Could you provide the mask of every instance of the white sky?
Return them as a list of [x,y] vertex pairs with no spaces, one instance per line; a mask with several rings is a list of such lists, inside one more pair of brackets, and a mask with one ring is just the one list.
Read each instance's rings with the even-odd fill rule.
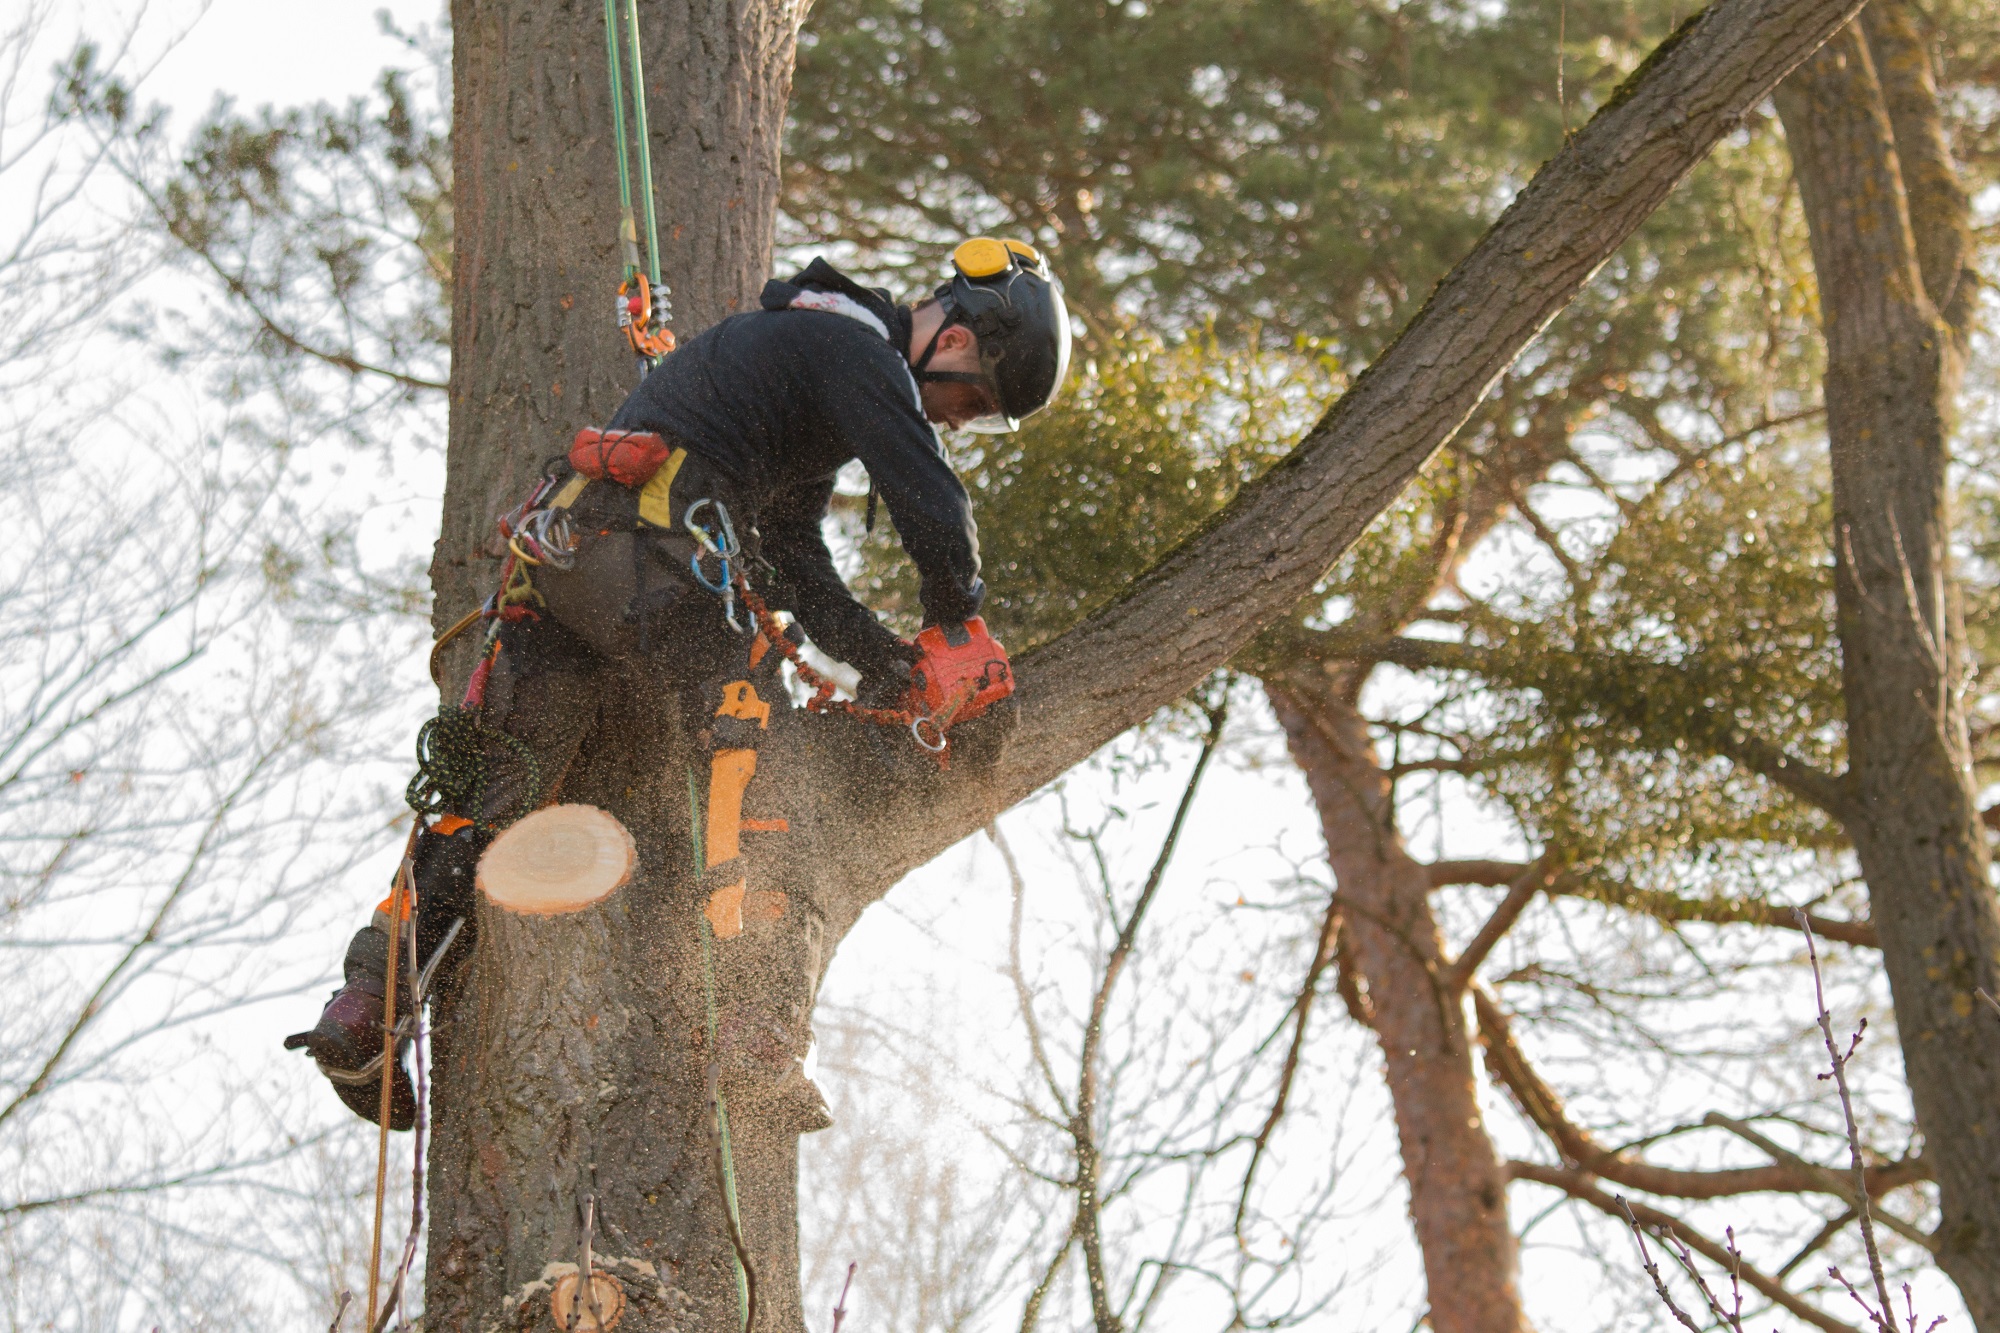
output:
[[309,0],[216,0],[202,13],[183,3],[171,11],[188,34],[161,63],[147,85],[155,98],[196,113],[222,93],[247,106],[298,104],[323,99],[339,101],[365,92],[381,67],[407,58],[406,48],[382,32],[375,16],[385,10],[403,31],[438,21],[442,7],[422,0],[372,4],[314,3]]

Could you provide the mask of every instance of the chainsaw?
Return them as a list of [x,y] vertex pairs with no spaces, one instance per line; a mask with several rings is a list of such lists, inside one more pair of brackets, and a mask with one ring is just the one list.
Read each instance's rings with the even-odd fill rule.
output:
[[971,720],[1014,693],[1014,679],[1006,652],[978,616],[956,624],[934,625],[921,631],[913,643],[923,654],[913,669],[910,688],[905,698],[905,708],[913,717],[912,734],[921,746],[942,758],[948,744],[945,733],[954,724]]

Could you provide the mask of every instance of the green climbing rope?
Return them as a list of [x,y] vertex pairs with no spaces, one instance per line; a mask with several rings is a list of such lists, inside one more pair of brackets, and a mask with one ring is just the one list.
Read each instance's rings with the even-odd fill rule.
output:
[[[406,803],[420,815],[459,814],[487,828],[498,828],[533,809],[540,790],[540,768],[529,745],[485,723],[478,708],[445,707],[423,724],[416,738],[417,771],[406,790]],[[486,793],[492,779],[492,745],[504,747],[521,767],[521,795],[512,807],[489,819],[484,810]]]
[[655,290],[661,286],[661,268],[656,207],[650,155],[650,139],[636,0],[625,0],[626,44],[629,49],[630,87],[646,228],[647,251],[645,268],[641,270],[636,222],[633,207],[633,188],[625,107],[626,85],[620,58],[618,0],[605,0],[605,25],[621,208],[621,236],[626,282],[643,270]]

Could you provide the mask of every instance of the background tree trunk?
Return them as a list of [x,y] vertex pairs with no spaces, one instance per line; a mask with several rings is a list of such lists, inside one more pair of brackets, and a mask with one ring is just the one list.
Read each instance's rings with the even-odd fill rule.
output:
[[[1942,1200],[1939,1263],[1958,1285],[1980,1329],[2000,1330],[2000,1028],[1977,1004],[1974,989],[2000,987],[2000,912],[1990,880],[1985,831],[1975,805],[1961,688],[1964,656],[1949,570],[1949,435],[1964,333],[1939,315],[1939,300],[1964,313],[1964,201],[1945,153],[1927,68],[1903,10],[1893,5],[1842,31],[1787,81],[1777,94],[1810,228],[1828,356],[1825,384],[1833,480],[1837,603],[1854,814],[1846,822],[1865,876],[1895,1005],[1909,1085]],[[1898,154],[1908,139],[1919,188],[1907,193]],[[1886,101],[1870,45],[1887,54],[1884,73],[1898,93]]]
[[1377,759],[1366,719],[1330,687],[1311,691],[1291,684],[1267,689],[1295,761],[1305,774],[1319,812],[1342,907],[1342,968],[1353,973],[1368,1022],[1382,1049],[1430,1300],[1429,1323],[1436,1333],[1520,1333],[1528,1328],[1517,1284],[1518,1250],[1507,1216],[1507,1172],[1487,1133],[1480,1109],[1462,993],[1449,984],[1441,932],[1430,904],[1431,874],[1411,856],[1396,825],[1393,785]]
[[[436,1088],[426,1324],[438,1329],[551,1328],[545,1265],[576,1261],[583,1199],[597,1198],[599,1260],[628,1287],[622,1330],[735,1330],[737,1291],[708,1132],[698,880],[691,872],[685,744],[647,681],[630,680],[602,693],[617,706],[616,726],[600,728],[563,783],[564,798],[612,811],[635,837],[640,861],[634,882],[577,918],[514,919],[487,907],[473,967],[435,1009]],[[499,571],[493,524],[580,426],[605,422],[636,382],[635,366],[612,322],[618,216],[602,11],[595,3],[461,0],[453,4],[456,252],[450,430],[444,522],[432,571],[440,629],[487,596]],[[780,138],[802,5],[796,0],[695,0],[685,5],[641,4],[666,277],[683,337],[752,302],[769,272]],[[732,1107],[745,1227],[760,1270],[761,1328],[798,1328],[794,1130],[756,1106]],[[723,989],[756,989],[796,1038],[819,967],[803,910],[782,929],[759,919],[717,949]],[[455,657],[446,692],[454,697],[473,656],[470,645]],[[747,796],[758,814],[778,812],[756,784]]]

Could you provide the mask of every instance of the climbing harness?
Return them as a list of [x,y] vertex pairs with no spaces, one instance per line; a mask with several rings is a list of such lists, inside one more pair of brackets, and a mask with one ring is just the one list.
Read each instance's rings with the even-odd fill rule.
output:
[[628,48],[632,110],[645,218],[647,249],[643,267],[639,254],[625,108],[626,91],[621,63],[617,0],[605,0],[605,28],[621,208],[620,235],[624,275],[617,294],[616,321],[639,361],[640,378],[675,347],[675,334],[666,326],[671,322],[670,291],[662,280],[653,173],[650,158],[650,140],[636,0],[625,0],[626,44]]
[[[683,517],[684,526],[697,542],[698,550],[690,557],[690,569],[699,585],[723,601],[725,618],[734,632],[744,632],[736,617],[735,602],[737,583],[742,582],[740,557],[741,549],[725,504],[705,496],[689,506]],[[718,533],[712,534],[696,517],[703,507],[713,507]],[[716,559],[719,567],[718,578],[712,581],[703,573],[704,556]]]

